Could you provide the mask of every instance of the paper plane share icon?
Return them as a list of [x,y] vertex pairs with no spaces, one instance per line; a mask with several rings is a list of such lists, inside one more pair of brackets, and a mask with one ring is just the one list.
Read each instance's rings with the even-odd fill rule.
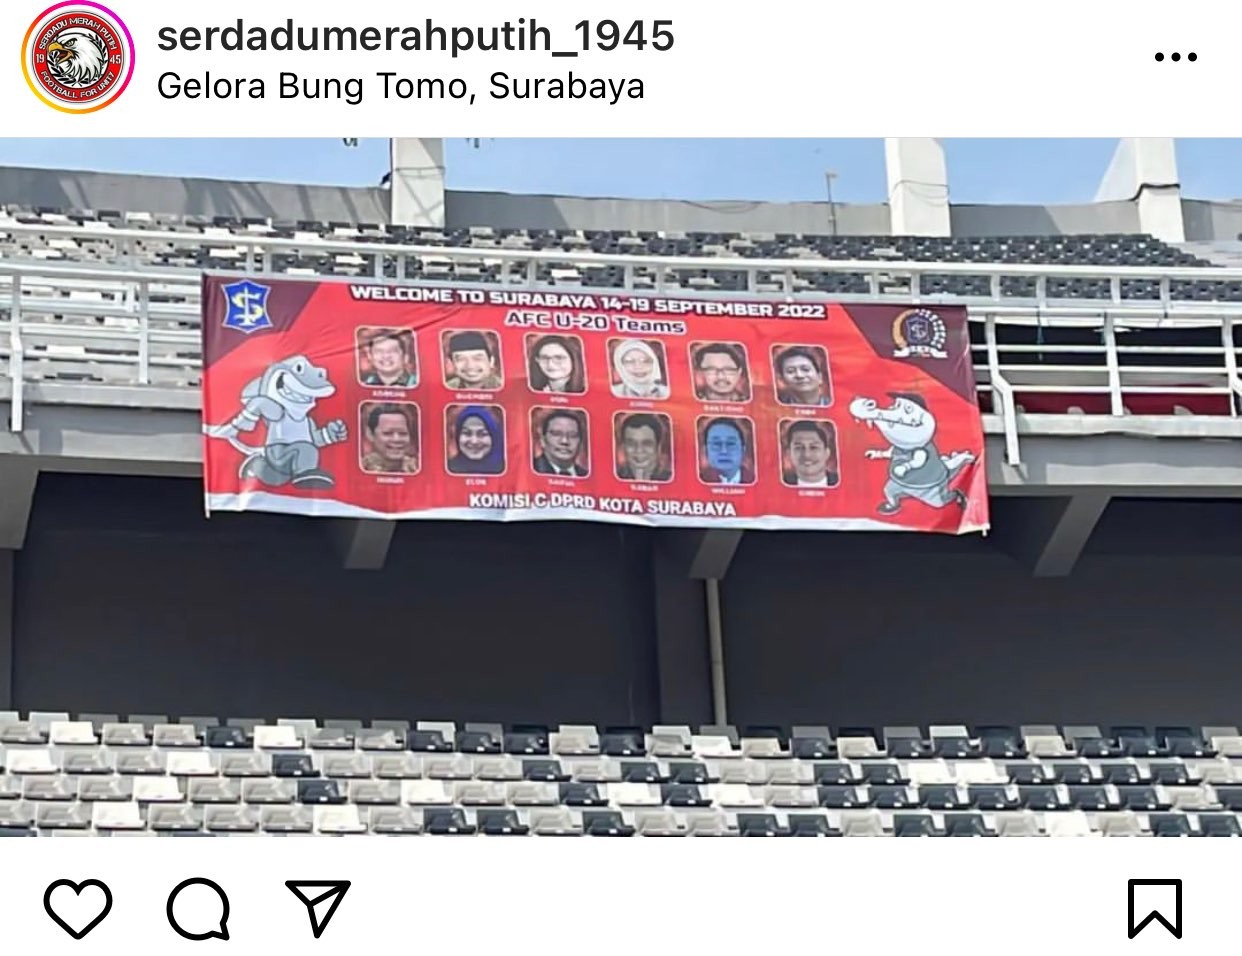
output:
[[319,939],[336,911],[345,894],[351,885],[351,881],[300,881],[290,880],[285,883],[289,890],[307,907],[314,939]]

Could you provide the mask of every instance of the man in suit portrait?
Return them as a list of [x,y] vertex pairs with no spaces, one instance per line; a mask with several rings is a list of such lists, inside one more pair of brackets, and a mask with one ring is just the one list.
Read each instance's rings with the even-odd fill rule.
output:
[[797,487],[833,487],[837,485],[838,479],[835,457],[835,443],[831,425],[804,419],[791,424],[785,436],[785,453],[792,467],[783,474],[783,483]]
[[726,343],[711,343],[697,350],[695,357],[695,368],[701,384],[696,386],[696,395],[700,400],[712,402],[735,403],[749,401],[750,389],[746,377],[746,368],[741,350],[736,346]]
[[666,447],[665,426],[661,416],[644,413],[635,413],[625,417],[621,424],[619,446],[623,463],[617,469],[618,478],[629,481],[668,482],[671,478],[671,470],[660,463]]
[[747,445],[745,433],[737,420],[729,418],[716,418],[709,422],[703,433],[703,443],[708,466],[701,470],[702,481],[712,484],[738,485],[751,484],[756,480],[753,469],[746,466]]
[[373,387],[410,388],[417,386],[417,374],[411,370],[412,358],[410,353],[411,337],[408,331],[399,332],[384,330],[371,335],[365,347],[371,368],[362,378],[362,384]]
[[533,467],[538,474],[578,478],[586,477],[589,473],[577,461],[582,448],[585,428],[579,413],[563,409],[551,412],[542,420],[539,431],[541,450],[534,460]]

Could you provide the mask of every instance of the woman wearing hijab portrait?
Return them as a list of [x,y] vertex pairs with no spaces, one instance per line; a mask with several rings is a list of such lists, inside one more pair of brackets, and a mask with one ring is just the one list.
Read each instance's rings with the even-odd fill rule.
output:
[[528,372],[528,381],[531,389],[538,392],[555,393],[581,393],[585,391],[585,380],[575,349],[566,337],[558,335],[543,335],[535,341],[529,353]]
[[656,352],[647,342],[636,339],[627,339],[618,344],[613,354],[613,366],[620,380],[619,384],[614,383],[612,389],[615,396],[625,398],[652,399],[665,399],[670,396],[659,357]]
[[480,406],[467,406],[459,412],[453,426],[453,433],[456,452],[446,465],[451,474],[469,475],[497,475],[505,471],[505,445],[503,428],[490,409]]

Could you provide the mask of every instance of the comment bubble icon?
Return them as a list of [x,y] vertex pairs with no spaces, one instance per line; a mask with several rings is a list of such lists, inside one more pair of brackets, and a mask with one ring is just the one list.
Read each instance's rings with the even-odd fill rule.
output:
[[212,939],[229,940],[227,924],[230,910],[229,900],[223,889],[217,883],[205,878],[197,877],[185,880],[176,886],[169,895],[166,910],[168,922],[177,934],[190,941],[204,941]]

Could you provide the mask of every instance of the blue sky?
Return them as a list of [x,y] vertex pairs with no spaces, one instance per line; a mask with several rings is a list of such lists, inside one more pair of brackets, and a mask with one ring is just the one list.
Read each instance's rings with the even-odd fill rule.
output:
[[[825,199],[825,170],[835,170],[834,199],[843,202],[880,202],[886,198],[883,141],[876,139],[610,139],[479,139],[446,141],[447,182],[450,189],[694,200],[742,199],[780,201]],[[348,150],[340,140],[0,139],[0,164],[343,185],[375,185],[388,167],[387,140],[364,140]],[[946,140],[951,198],[954,203],[1062,203],[1091,201],[1117,142],[1109,139]],[[1184,196],[1206,199],[1242,198],[1242,139],[1178,140],[1178,157]]]

